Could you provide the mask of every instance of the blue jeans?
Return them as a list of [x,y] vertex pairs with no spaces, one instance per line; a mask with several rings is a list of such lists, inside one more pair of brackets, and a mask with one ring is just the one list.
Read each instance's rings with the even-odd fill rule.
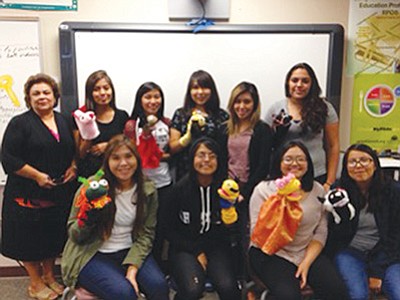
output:
[[[365,300],[369,299],[368,266],[368,262],[367,255],[363,252],[353,249],[345,249],[336,254],[335,259],[335,264],[347,287],[349,293],[350,299],[357,300]],[[382,288],[386,296],[390,299],[400,299],[400,263],[389,266],[385,271],[382,281]]]
[[[121,264],[129,250],[123,250],[115,253],[96,253],[94,257],[84,266],[79,275],[78,280],[78,285],[86,289],[102,299],[107,300],[136,300],[137,296],[133,287],[129,281],[125,278],[127,266]],[[169,288],[165,279],[164,275],[159,268],[153,257],[150,254],[145,260],[139,270],[136,279],[138,283],[140,291],[146,295],[147,299],[160,300],[169,300]]]

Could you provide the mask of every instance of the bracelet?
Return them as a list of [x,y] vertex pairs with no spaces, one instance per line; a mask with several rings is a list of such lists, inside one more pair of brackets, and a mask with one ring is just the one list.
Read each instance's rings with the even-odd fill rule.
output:
[[333,184],[327,181],[323,184],[326,184],[330,186]]

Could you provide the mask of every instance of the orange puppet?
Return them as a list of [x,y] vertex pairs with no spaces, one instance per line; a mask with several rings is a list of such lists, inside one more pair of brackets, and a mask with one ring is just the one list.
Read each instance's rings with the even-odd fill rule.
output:
[[259,247],[264,252],[270,256],[292,241],[296,233],[302,218],[303,213],[299,203],[302,196],[301,191],[301,183],[291,172],[289,174],[275,181],[277,188],[277,193],[272,195],[262,204],[255,227],[251,236],[251,241]]

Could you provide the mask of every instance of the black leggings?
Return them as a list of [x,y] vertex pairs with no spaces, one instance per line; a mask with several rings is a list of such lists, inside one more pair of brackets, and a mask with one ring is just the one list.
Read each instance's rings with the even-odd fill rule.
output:
[[184,252],[172,252],[169,257],[170,269],[172,275],[177,285],[178,289],[175,300],[181,299],[188,300],[196,300],[201,298],[204,291],[206,276],[210,279],[221,300],[239,300],[241,296],[241,293],[238,287],[234,271],[233,262],[229,254],[229,248],[223,249],[216,248],[206,252],[207,262],[208,260],[206,273],[197,260],[196,256],[190,253]]
[[[290,262],[276,255],[270,256],[264,253],[259,248],[251,247],[249,251],[250,266],[262,282],[267,286],[271,293],[279,300],[297,300],[302,299],[299,279],[295,277],[297,266]],[[313,289],[316,295],[322,299],[337,300],[343,300],[348,299],[346,287],[337,272],[334,266],[327,257],[321,255],[316,258],[309,270],[307,279],[308,283]]]

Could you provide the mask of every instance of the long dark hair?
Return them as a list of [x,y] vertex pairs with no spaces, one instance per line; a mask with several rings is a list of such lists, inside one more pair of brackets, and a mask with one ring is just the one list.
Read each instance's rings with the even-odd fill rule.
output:
[[99,224],[98,231],[103,239],[109,238],[113,226],[116,209],[115,202],[116,190],[119,186],[118,181],[114,174],[111,171],[109,167],[109,161],[110,157],[115,150],[123,146],[127,146],[137,160],[137,168],[132,178],[137,187],[137,199],[136,203],[137,209],[136,217],[134,222],[133,231],[134,234],[138,232],[142,229],[144,221],[144,202],[147,200],[144,192],[144,176],[142,172],[141,160],[138,152],[135,143],[123,134],[120,134],[113,137],[108,143],[104,156],[102,168],[104,171],[104,178],[109,182],[109,195],[113,201],[111,203],[108,207],[104,208],[105,212],[102,212],[102,218]]
[[217,182],[221,181],[226,173],[225,166],[222,155],[221,150],[219,146],[213,139],[206,137],[202,137],[195,141],[190,148],[189,153],[189,175],[193,182],[197,183],[197,173],[193,165],[196,152],[201,145],[203,145],[217,156],[217,169],[213,176],[213,182]]
[[147,121],[145,113],[142,104],[141,100],[143,96],[143,95],[152,90],[158,90],[160,94],[161,98],[161,105],[158,111],[157,112],[156,117],[160,120],[164,119],[164,95],[162,90],[160,86],[153,82],[146,82],[141,85],[137,91],[135,98],[134,106],[131,114],[130,119],[136,120],[138,117],[140,120],[140,124],[138,125],[142,126],[147,123]]
[[[368,211],[373,212],[378,208],[381,203],[383,191],[384,186],[386,185],[386,181],[382,170],[380,164],[379,159],[376,153],[372,148],[367,145],[363,144],[352,144],[346,151],[343,158],[341,176],[340,181],[340,187],[342,187],[350,193],[350,197],[358,197],[361,201],[361,208],[368,204]],[[369,155],[372,159],[376,169],[372,177],[369,187],[367,197],[363,196],[356,183],[350,176],[348,172],[348,160],[349,154],[352,150],[363,152]]]
[[301,186],[304,191],[308,192],[312,190],[314,182],[314,170],[312,161],[308,150],[306,146],[302,142],[296,141],[290,141],[281,147],[272,164],[271,174],[270,179],[274,180],[283,176],[281,168],[281,164],[283,157],[289,149],[296,147],[300,148],[306,156],[307,164],[307,170],[301,179]]
[[195,104],[191,96],[191,90],[196,81],[198,85],[204,88],[209,88],[211,91],[211,95],[209,100],[205,104],[205,109],[207,113],[213,115],[217,116],[220,106],[220,101],[216,86],[214,81],[211,75],[205,71],[199,70],[192,74],[189,80],[185,97],[184,104],[183,108],[186,115],[189,116],[191,115],[193,107],[195,107]]
[[87,110],[95,110],[96,106],[96,104],[93,98],[93,91],[96,84],[99,80],[104,79],[105,79],[110,86],[112,91],[112,94],[110,104],[109,104],[111,108],[116,109],[115,97],[115,89],[111,79],[106,72],[107,71],[102,70],[98,70],[89,75],[86,82],[85,89],[85,105]]
[[295,65],[290,69],[286,76],[285,83],[285,93],[286,97],[290,98],[291,96],[289,86],[289,82],[293,72],[298,69],[302,69],[306,70],[311,79],[311,85],[309,93],[306,96],[301,102],[302,107],[300,112],[302,120],[301,126],[304,134],[309,130],[314,133],[318,133],[324,128],[326,121],[328,109],[326,104],[320,96],[321,90],[318,80],[314,71],[309,64],[303,62]]

